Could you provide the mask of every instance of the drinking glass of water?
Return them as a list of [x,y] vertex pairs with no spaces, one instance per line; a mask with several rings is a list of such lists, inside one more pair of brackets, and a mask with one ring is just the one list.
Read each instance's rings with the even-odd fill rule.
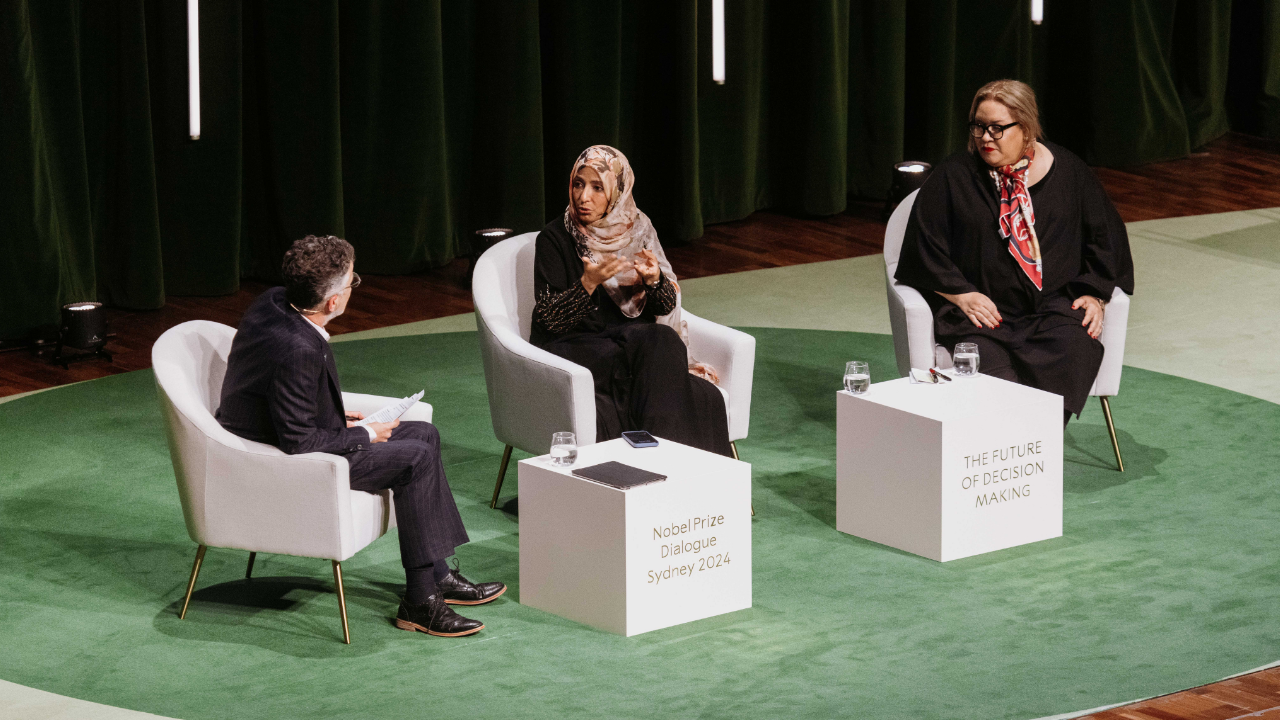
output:
[[855,394],[863,394],[869,389],[870,381],[869,366],[867,362],[859,361],[852,361],[847,363],[844,376],[844,386],[846,391]]
[[955,351],[953,355],[953,363],[956,375],[960,377],[972,377],[979,373],[979,355],[978,346],[973,343],[960,343],[955,346]]
[[571,432],[558,432],[553,434],[550,452],[551,464],[558,466],[570,466],[575,462],[578,454],[575,434]]

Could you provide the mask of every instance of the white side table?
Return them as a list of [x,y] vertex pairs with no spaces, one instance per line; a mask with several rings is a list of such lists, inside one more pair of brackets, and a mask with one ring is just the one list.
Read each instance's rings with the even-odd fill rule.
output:
[[946,561],[1062,536],[1062,397],[981,374],[939,385],[910,383],[906,378],[874,384],[865,395],[837,392],[837,530],[939,561]]
[[547,455],[522,461],[518,465],[520,541],[520,603],[595,627],[628,636],[752,607],[751,465],[659,438],[659,447],[636,449],[620,439],[581,447],[574,467],[584,467],[612,460],[668,476],[666,481],[620,490],[571,475],[571,469],[552,466]]

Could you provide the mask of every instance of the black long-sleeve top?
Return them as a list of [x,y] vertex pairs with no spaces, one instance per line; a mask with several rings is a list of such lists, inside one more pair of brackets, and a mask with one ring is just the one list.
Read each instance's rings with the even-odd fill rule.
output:
[[999,196],[987,164],[967,151],[951,156],[937,166],[916,197],[895,276],[898,281],[921,290],[933,310],[939,335],[959,335],[975,330],[960,309],[936,294],[984,293],[995,303],[1002,315],[1025,317],[1061,307],[1062,301],[1088,294],[1108,301],[1117,285],[1131,295],[1134,287],[1133,265],[1125,226],[1091,169],[1077,156],[1059,145],[1045,142],[1055,157],[1049,174],[1030,188],[1042,261],[1042,289],[1038,291],[1008,251],[1009,240],[999,235]]
[[637,289],[648,294],[643,312],[635,318],[628,318],[610,297],[602,284],[589,295],[580,282],[585,267],[574,239],[565,228],[561,217],[551,221],[537,236],[535,254],[535,302],[530,340],[534,345],[542,346],[555,339],[571,334],[602,332],[610,327],[632,322],[652,322],[659,316],[668,314],[676,308],[677,296],[674,283],[663,272],[656,286]]

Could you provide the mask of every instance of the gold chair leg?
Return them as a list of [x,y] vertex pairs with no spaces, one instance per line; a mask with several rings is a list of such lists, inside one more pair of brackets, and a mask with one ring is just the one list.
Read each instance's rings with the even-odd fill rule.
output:
[[208,546],[201,544],[198,548],[190,577],[183,604],[179,615],[180,619],[184,619],[187,611],[201,565]]
[[1103,409],[1110,437],[1112,443],[1118,466],[1120,472],[1124,472],[1124,467],[1120,449],[1118,443],[1108,397],[1104,396],[1099,396],[1100,401]]
[[495,509],[513,448],[509,445],[506,445],[502,458],[500,469],[497,478],[490,506],[491,509]]
[[256,552],[251,552],[249,556],[248,562],[245,575],[245,579],[251,579],[254,565],[256,557]]
[[332,562],[333,570],[340,608],[344,639],[344,643],[350,644],[350,638],[347,611],[345,601],[345,595],[340,562],[336,560]]
[[[736,445],[736,441],[731,441],[731,449],[733,456],[735,460],[740,460],[739,454]],[[751,507],[751,514],[753,517],[756,515],[752,502]]]

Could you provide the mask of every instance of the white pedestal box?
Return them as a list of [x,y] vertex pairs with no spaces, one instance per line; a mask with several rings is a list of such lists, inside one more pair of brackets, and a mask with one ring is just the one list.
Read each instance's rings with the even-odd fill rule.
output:
[[1061,396],[980,374],[940,385],[912,383],[906,378],[874,384],[865,395],[837,392],[837,530],[939,561],[946,561],[1062,536],[1063,405]]
[[[629,636],[752,607],[751,465],[660,438],[657,448],[633,448],[621,439],[581,447],[574,467],[553,467],[547,455],[519,462],[520,603],[594,627]],[[571,470],[612,460],[668,476],[666,481],[621,490],[573,476]]]

